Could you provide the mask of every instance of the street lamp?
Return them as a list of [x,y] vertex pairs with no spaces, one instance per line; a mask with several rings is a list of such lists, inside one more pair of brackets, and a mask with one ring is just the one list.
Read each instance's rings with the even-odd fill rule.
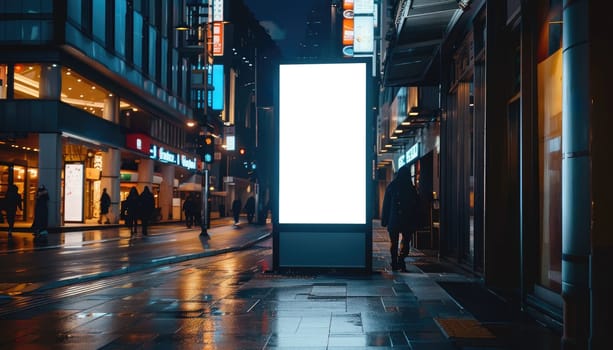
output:
[[[204,59],[204,77],[200,83],[204,86],[198,87],[204,90],[204,95],[206,96],[208,90],[206,73],[210,60],[208,47],[209,43],[208,41],[209,27],[214,24],[205,21],[208,16],[208,12],[204,9],[209,6],[205,4],[195,4],[190,6],[190,12],[188,18],[189,23],[183,23],[175,27],[175,30],[187,33],[187,38],[186,45],[182,47],[183,52],[186,54],[190,63],[190,69],[194,69],[192,66],[194,59],[200,60]],[[208,155],[214,144],[199,144],[213,139],[208,135],[206,135],[207,115],[208,108],[205,97],[204,102],[202,114],[198,122],[192,118],[187,119],[187,127],[193,127],[199,124],[200,129],[200,136],[197,142],[200,151],[204,151],[204,154],[200,154],[201,160],[203,165],[200,174],[202,176],[201,183],[201,229],[200,236],[206,237],[210,237],[207,231],[209,223],[209,219],[208,215],[209,209],[208,199],[209,195],[209,163],[213,159]],[[197,88],[193,84],[193,79],[189,79],[192,83],[191,89]],[[195,100],[191,99],[192,107],[195,107]]]

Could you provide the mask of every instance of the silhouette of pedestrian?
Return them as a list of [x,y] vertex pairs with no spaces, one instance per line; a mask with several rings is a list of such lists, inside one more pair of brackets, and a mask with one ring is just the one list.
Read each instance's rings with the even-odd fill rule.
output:
[[[394,180],[387,186],[384,197],[381,220],[381,225],[387,228],[391,243],[390,250],[392,269],[394,271],[401,270],[406,271],[404,259],[409,254],[411,236],[417,228],[418,224],[418,194],[412,182],[409,168],[405,166],[400,168]],[[402,234],[402,242],[400,252],[398,251],[400,234]]]
[[103,191],[100,198],[100,216],[98,222],[98,224],[102,224],[102,222],[103,216],[106,220],[103,222],[106,224],[110,224],[109,215],[109,210],[111,203],[111,199],[107,192],[107,188],[103,188]]
[[15,218],[17,209],[22,210],[22,200],[21,196],[18,192],[18,187],[12,183],[8,188],[4,202],[4,209],[6,213],[6,218],[8,225],[8,238],[12,240],[12,233],[14,226]]
[[233,201],[232,206],[232,210],[234,222],[234,225],[238,225],[239,223],[239,218],[242,206],[239,198],[237,198]]
[[148,230],[149,222],[153,214],[155,208],[155,204],[153,195],[150,190],[148,186],[145,186],[142,192],[139,197],[139,204],[141,221],[142,229],[142,235],[148,235]]
[[247,214],[248,223],[252,223],[254,218],[255,210],[255,198],[251,195],[247,200],[245,206],[245,211]]
[[47,232],[48,222],[48,205],[49,195],[47,190],[45,186],[41,184],[38,188],[36,195],[34,215],[34,220],[32,226],[35,236],[46,236]]
[[139,194],[137,188],[133,185],[125,201],[125,220],[126,224],[130,229],[131,234],[137,234],[137,219],[139,215],[138,211],[139,209]]
[[185,220],[186,226],[187,228],[191,228],[194,224],[196,221],[195,216],[196,218],[196,214],[195,210],[197,206],[195,202],[196,200],[192,192],[186,198],[183,204],[183,209],[185,216]]

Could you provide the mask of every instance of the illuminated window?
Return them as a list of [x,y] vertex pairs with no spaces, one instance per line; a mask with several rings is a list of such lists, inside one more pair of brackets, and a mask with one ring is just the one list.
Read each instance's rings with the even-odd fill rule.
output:
[[79,75],[69,68],[63,66],[62,71],[62,82],[61,101],[75,107],[100,117],[104,116],[105,100],[113,95],[110,92],[99,85],[95,84]]
[[39,64],[21,63],[17,63],[14,67],[14,99],[38,99],[40,94],[40,77],[41,67]]
[[0,99],[6,99],[7,97],[7,74],[8,66],[6,65],[0,65]]

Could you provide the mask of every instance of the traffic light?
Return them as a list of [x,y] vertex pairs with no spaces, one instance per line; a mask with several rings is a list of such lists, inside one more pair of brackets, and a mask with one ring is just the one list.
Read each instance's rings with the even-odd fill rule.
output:
[[243,147],[242,146],[239,150],[239,154],[241,155],[245,155],[246,153],[246,149]]
[[209,135],[200,135],[198,145],[198,153],[202,161],[208,163],[212,163],[214,159],[214,151],[215,153],[214,144],[214,140],[213,136]]

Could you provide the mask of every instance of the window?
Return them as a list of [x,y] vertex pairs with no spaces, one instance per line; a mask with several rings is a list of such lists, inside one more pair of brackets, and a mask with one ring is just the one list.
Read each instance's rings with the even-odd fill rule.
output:
[[28,63],[17,63],[14,67],[14,99],[39,99],[40,93],[41,65]]
[[160,85],[168,90],[169,86],[168,81],[168,52],[169,54],[168,47],[168,40],[165,38],[161,40],[161,50],[159,68],[160,66]]
[[81,19],[82,11],[81,0],[68,0],[67,3],[67,8],[68,20],[73,23],[77,25],[77,28],[79,28],[81,24]]
[[75,107],[83,110],[88,113],[101,117],[104,116],[105,100],[113,95],[109,91],[94,83],[86,79],[75,72],[70,68],[62,67],[62,82],[61,101]]
[[106,43],[106,0],[93,0],[93,10],[94,16],[92,16],[92,20],[93,38],[98,41],[102,43]]
[[157,67],[156,63],[156,58],[159,54],[158,50],[157,39],[157,31],[153,26],[149,26],[149,38],[148,43],[149,41],[148,50],[148,73],[151,78],[155,78],[156,81],[159,78],[156,73]]
[[0,99],[6,99],[7,97],[8,80],[7,82],[8,75],[8,66],[6,65],[0,65]]
[[114,47],[116,52],[119,56],[126,57],[126,41],[125,37],[126,29],[126,17],[127,9],[126,0],[115,0],[115,9],[114,14],[115,18],[114,35]]
[[133,61],[134,65],[142,69],[143,63],[143,20],[141,15],[137,12],[133,12]]
[[541,220],[540,235],[540,270],[539,283],[545,287],[560,292],[561,288],[561,274],[562,230],[561,216],[562,212],[562,155],[561,151],[562,139],[562,51],[561,49],[540,63],[537,68],[538,78],[538,133],[540,205]]

